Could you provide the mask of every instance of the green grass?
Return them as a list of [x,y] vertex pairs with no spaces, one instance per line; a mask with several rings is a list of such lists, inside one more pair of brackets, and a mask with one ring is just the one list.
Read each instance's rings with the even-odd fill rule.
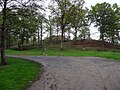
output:
[[7,65],[5,66],[0,65],[0,90],[23,90],[33,83],[33,81],[35,81],[38,77],[40,73],[41,71],[42,73],[42,65],[41,65],[37,63],[21,59],[11,58],[7,58]]
[[15,55],[30,55],[37,56],[41,54],[42,54],[40,50],[35,49],[25,50],[21,51],[15,50],[11,50],[7,49],[6,52],[6,54]]
[[63,51],[61,51],[58,49],[49,49],[43,52],[42,52],[39,50],[35,49],[31,49],[31,50],[20,51],[10,50],[6,50],[6,53],[10,55],[10,54],[15,55],[25,55],[38,56],[42,55],[53,56],[90,56],[99,57],[111,59],[118,60],[120,61],[120,53],[118,52],[106,51],[102,51],[88,50],[86,51],[74,49],[67,49]]

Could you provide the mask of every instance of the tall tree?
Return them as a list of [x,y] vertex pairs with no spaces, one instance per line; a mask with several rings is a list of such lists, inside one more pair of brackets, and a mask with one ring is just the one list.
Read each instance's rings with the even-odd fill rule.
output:
[[0,62],[4,65],[6,65],[5,49],[5,38],[6,24],[6,15],[8,11],[6,10],[13,9],[11,10],[16,9],[18,9],[22,7],[27,7],[27,6],[36,2],[36,0],[32,1],[34,0],[0,0],[0,7],[2,8],[1,12],[2,10],[2,19],[1,32],[1,58],[2,62]]
[[43,32],[44,24],[46,21],[45,14],[39,13],[38,14],[38,28],[37,33],[38,43],[37,48],[39,48],[39,45],[42,49],[43,45],[43,38],[44,30]]
[[3,7],[2,12],[2,20],[1,33],[1,58],[2,62],[0,62],[4,65],[6,65],[6,61],[5,58],[6,60],[5,55],[5,41],[4,43],[5,39],[4,40],[5,36],[4,33],[5,35],[5,25],[6,19],[7,5],[7,1],[9,0],[2,0],[4,1],[0,1],[0,3]]
[[120,8],[116,3],[111,6],[112,10],[111,15],[109,18],[110,18],[109,20],[109,24],[108,29],[106,32],[109,39],[110,37],[110,40],[113,45],[119,42],[119,37],[120,23]]
[[71,6],[68,12],[69,14],[69,18],[70,16],[69,21],[71,24],[72,28],[74,28],[74,39],[77,40],[78,31],[80,31],[80,29],[84,24],[85,26],[85,17],[86,11],[87,10],[83,9],[85,1],[83,0],[71,0]]
[[56,40],[58,44],[60,39],[59,38],[60,26],[59,17],[55,16],[54,18],[53,16],[53,19],[55,30],[57,38],[56,39]]
[[95,25],[96,28],[97,26],[100,32],[100,38],[102,41],[102,45],[104,48],[104,42],[107,37],[107,39],[110,38],[112,43],[114,44],[115,37],[119,35],[119,32],[118,32],[120,28],[120,17],[119,12],[120,14],[120,9],[117,4],[115,4],[112,6],[108,3],[105,2],[100,4],[99,3],[94,6],[92,6],[92,8],[89,13],[89,17],[92,23],[93,22]]
[[80,30],[80,33],[79,38],[82,39],[90,39],[90,31],[88,27],[89,26],[82,26]]
[[53,30],[53,24],[56,22],[53,22],[53,20],[52,16],[49,16],[47,20],[46,21],[47,26],[46,24],[47,31],[49,32],[49,42],[50,44],[52,40]]
[[18,13],[19,17],[18,15],[19,21],[17,25],[18,29],[17,27],[17,31],[16,29],[15,32],[18,32],[18,39],[20,39],[20,46],[21,50],[23,50],[23,46],[27,39],[28,40],[31,36],[35,37],[34,34],[38,28],[38,25],[36,15],[34,13],[36,12],[32,11],[30,10],[32,9],[26,8],[27,9],[23,8],[25,9],[22,8],[20,9],[19,9],[17,13]]
[[105,36],[106,32],[106,27],[108,23],[108,20],[111,18],[109,18],[111,14],[110,14],[112,10],[111,7],[112,6],[108,3],[105,2],[100,4],[99,3],[94,6],[92,6],[92,11],[91,9],[89,13],[91,22],[93,22],[95,25],[96,28],[97,26],[100,32],[100,39],[102,39],[102,46],[104,47]]
[[58,16],[59,18],[60,27],[61,31],[61,46],[60,47],[62,51],[63,49],[63,44],[64,36],[65,28],[67,25],[68,24],[67,19],[68,15],[67,12],[70,7],[71,4],[69,0],[53,0],[56,2],[56,6],[55,7],[51,7],[52,13],[54,15]]

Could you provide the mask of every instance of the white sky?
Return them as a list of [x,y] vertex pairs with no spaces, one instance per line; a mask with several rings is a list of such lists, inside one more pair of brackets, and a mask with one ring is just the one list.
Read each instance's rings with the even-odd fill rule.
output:
[[93,6],[97,4],[95,3],[99,3],[106,2],[111,4],[118,3],[116,4],[120,5],[120,0],[85,0],[86,4],[86,5],[89,9],[92,4]]

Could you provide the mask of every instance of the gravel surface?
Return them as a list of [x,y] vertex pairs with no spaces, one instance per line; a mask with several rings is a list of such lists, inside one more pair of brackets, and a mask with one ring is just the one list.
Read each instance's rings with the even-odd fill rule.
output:
[[9,56],[12,57],[22,58],[35,61],[43,64],[45,69],[45,71],[44,73],[38,81],[37,81],[29,88],[26,90],[120,90],[120,62],[112,61],[106,59],[95,57],[69,57],[51,56],[52,57],[44,56]]

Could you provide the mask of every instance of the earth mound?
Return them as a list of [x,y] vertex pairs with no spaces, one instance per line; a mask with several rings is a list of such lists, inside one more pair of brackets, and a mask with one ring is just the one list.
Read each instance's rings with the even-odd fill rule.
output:
[[[77,40],[72,42],[72,45],[76,45],[84,48],[85,47],[90,47],[99,48],[103,48],[102,41],[98,40],[87,39],[83,39],[81,40]],[[104,48],[107,48],[112,49],[110,48],[116,49],[120,49],[120,45],[114,45],[108,42],[104,42]]]

